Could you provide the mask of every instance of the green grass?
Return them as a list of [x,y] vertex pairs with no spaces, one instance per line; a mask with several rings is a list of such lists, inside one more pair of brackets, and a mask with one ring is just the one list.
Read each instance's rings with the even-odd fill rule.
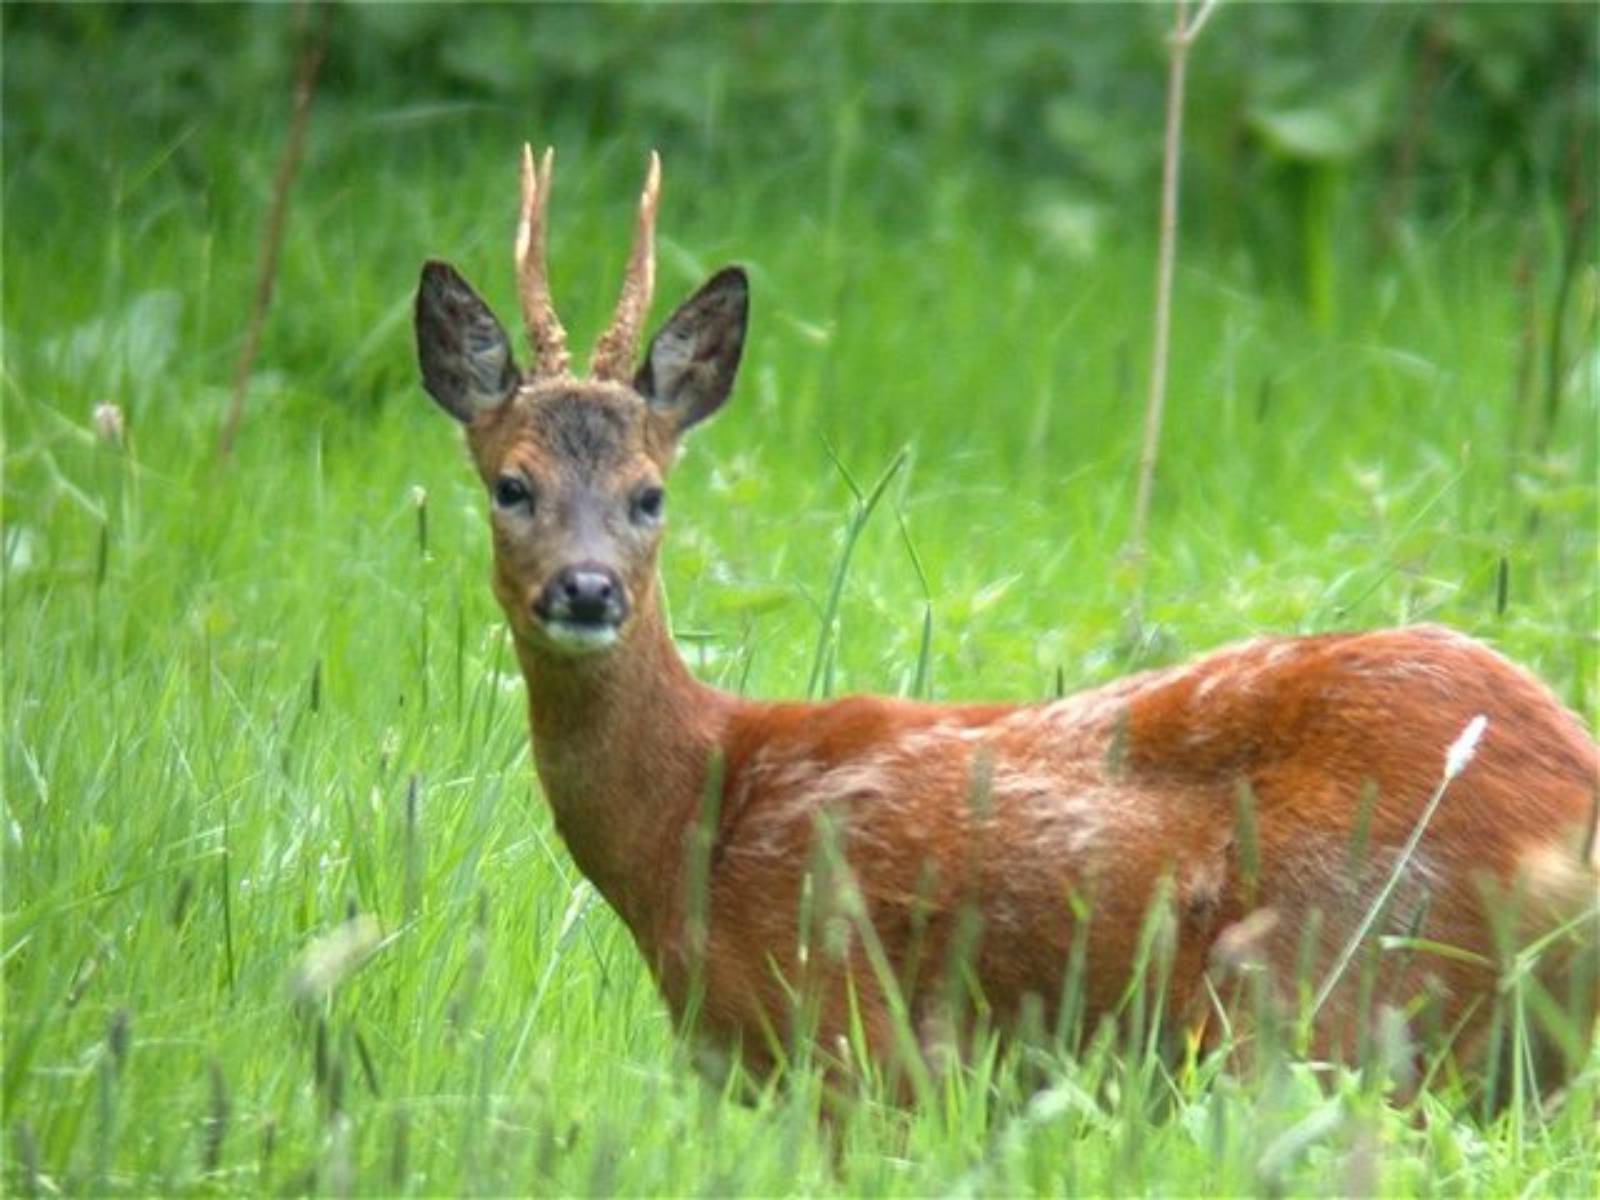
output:
[[[281,124],[277,105],[239,96],[147,126],[105,94],[90,125],[52,131],[37,109],[5,146],[4,815],[4,1184],[78,1192],[264,1191],[931,1194],[1327,1191],[1593,1194],[1600,1183],[1600,1059],[1593,1054],[1560,1108],[1476,1113],[1456,1080],[1404,1101],[1361,1073],[1319,1073],[1285,1055],[1237,1078],[1211,1060],[1167,1073],[1151,1055],[1112,1046],[976,1060],[910,1114],[870,1090],[825,1134],[812,1073],[745,1106],[696,1078],[624,930],[575,873],[538,795],[526,744],[521,687],[488,591],[486,523],[454,429],[420,392],[409,339],[410,292],[424,256],[448,256],[511,318],[510,225],[522,115],[476,108],[367,114],[331,102],[316,124],[236,463],[219,469],[212,451],[242,330]],[[1476,209],[1346,265],[1333,328],[1316,328],[1293,291],[1209,244],[1184,248],[1172,388],[1152,532],[1144,627],[1128,635],[1135,582],[1122,560],[1143,394],[1152,245],[1133,233],[1076,256],[1039,232],[1003,174],[931,142],[886,173],[847,104],[815,147],[744,164],[668,153],[658,312],[728,259],[751,267],[756,313],[741,384],[727,411],[696,437],[675,479],[664,571],[675,623],[701,676],[764,697],[866,690],[1026,701],[1255,634],[1442,620],[1487,639],[1539,672],[1594,726],[1600,506],[1593,360],[1581,363],[1545,455],[1533,458],[1516,396],[1521,315],[1512,273],[1518,218]],[[646,140],[563,138],[552,247],[555,295],[583,347],[612,303]],[[354,912],[376,917],[382,946],[323,1001],[297,1001],[291,985],[306,955]],[[835,607],[831,598],[856,506],[840,465],[865,488],[904,451],[906,460],[856,539]],[[104,400],[127,412],[126,447],[96,440],[89,413]]]

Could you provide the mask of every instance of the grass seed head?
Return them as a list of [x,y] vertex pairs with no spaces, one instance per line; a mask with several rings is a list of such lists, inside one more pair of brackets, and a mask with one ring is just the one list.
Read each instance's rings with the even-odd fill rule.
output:
[[352,916],[327,934],[311,943],[302,954],[291,972],[290,989],[296,1000],[311,1001],[328,996],[360,967],[377,948],[382,938],[378,923],[369,913]]
[[119,447],[124,444],[126,430],[124,413],[119,406],[111,402],[102,402],[93,409],[92,423],[96,436],[104,443]]

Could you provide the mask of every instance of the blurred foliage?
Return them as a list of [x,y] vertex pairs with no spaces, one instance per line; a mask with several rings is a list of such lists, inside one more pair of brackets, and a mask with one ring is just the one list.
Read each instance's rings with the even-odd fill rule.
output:
[[[810,292],[787,280],[794,328],[821,343],[873,316],[851,308],[861,245],[903,258],[906,280],[935,302],[969,258],[1007,253],[1017,268],[1015,295],[968,297],[967,325],[980,328],[1050,279],[1104,283],[1112,259],[1137,260],[1141,290],[1157,200],[1169,5],[512,6],[336,5],[289,237],[305,241],[284,263],[283,291],[328,297],[375,325],[353,346],[332,341],[325,309],[279,304],[266,359],[292,376],[320,371],[340,394],[379,398],[409,379],[405,358],[391,353],[415,252],[473,253],[510,221],[505,164],[522,138],[561,146],[564,237],[615,230],[649,145],[668,160],[673,223],[662,244],[664,269],[686,280],[711,265],[689,253],[749,255],[749,230],[782,225],[817,278]],[[1472,226],[1500,247],[1528,295],[1526,325],[1571,330],[1567,346],[1583,346],[1593,274],[1582,241],[1594,215],[1597,49],[1592,7],[1581,5],[1264,5],[1228,2],[1214,17],[1192,57],[1185,132],[1183,264],[1233,286],[1289,299],[1325,334],[1356,309],[1384,310],[1369,281],[1413,270],[1417,245],[1443,229]],[[60,255],[58,221],[83,211],[86,178],[106,220],[69,243],[102,263],[98,289],[67,287],[50,299],[75,325],[42,352],[86,363],[80,343],[147,342],[146,324],[217,355],[210,374],[223,378],[238,316],[196,303],[201,284],[247,294],[310,10],[302,5],[9,7],[4,10],[4,200],[12,258]],[[558,254],[556,287],[580,331],[612,299],[566,277],[604,278],[606,265]],[[379,261],[362,239],[382,219],[419,230],[405,262]],[[193,236],[193,261],[152,263],[150,232],[175,221]],[[106,326],[113,300],[176,287],[185,296],[181,329],[170,296]],[[10,310],[56,284],[57,271],[6,284]],[[1522,390],[1568,371],[1559,345]],[[426,178],[460,179],[455,194],[405,183]],[[812,381],[819,396],[834,392],[831,357]],[[167,353],[156,343],[141,352],[144,368]]]
[[[341,6],[334,15],[321,104],[354,108],[381,125],[414,124],[476,108],[491,116],[515,113],[534,140],[600,142],[627,131],[723,172],[862,145],[890,183],[875,199],[889,221],[903,193],[966,159],[1009,174],[1040,226],[1085,249],[1129,220],[1147,221],[1159,165],[1168,6],[477,6],[384,4]],[[1352,212],[1380,221],[1454,214],[1463,203],[1518,208],[1532,198],[1594,192],[1595,13],[1589,4],[1265,5],[1234,3],[1216,15],[1192,61],[1187,127],[1189,222],[1198,234],[1268,257],[1317,233],[1307,223],[1339,221],[1341,242],[1361,231]],[[264,119],[283,120],[298,10],[277,6],[26,7],[7,11],[6,140],[90,146],[82,125],[95,114],[59,84],[93,62],[94,85],[118,95],[130,118],[169,135],[227,96],[260,95]]]

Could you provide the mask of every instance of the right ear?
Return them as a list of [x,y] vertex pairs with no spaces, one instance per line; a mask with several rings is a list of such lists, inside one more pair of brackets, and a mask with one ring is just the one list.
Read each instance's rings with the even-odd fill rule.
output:
[[744,270],[735,266],[722,269],[675,311],[653,340],[635,377],[634,387],[660,419],[666,421],[674,438],[721,407],[730,393],[740,361],[748,319],[748,282]]
[[506,333],[487,305],[451,265],[438,261],[428,261],[423,268],[416,300],[415,331],[424,387],[437,403],[462,422],[470,422],[479,412],[502,405],[516,390],[520,378]]

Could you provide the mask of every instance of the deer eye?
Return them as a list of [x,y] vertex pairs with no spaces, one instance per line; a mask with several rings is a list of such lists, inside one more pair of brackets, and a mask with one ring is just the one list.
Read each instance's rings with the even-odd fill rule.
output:
[[633,520],[637,523],[653,523],[660,520],[664,511],[665,495],[664,490],[658,486],[647,486],[636,492],[633,498],[631,506]]
[[505,509],[524,507],[532,508],[532,494],[527,484],[517,476],[506,475],[501,477],[494,483],[493,494],[496,506]]

